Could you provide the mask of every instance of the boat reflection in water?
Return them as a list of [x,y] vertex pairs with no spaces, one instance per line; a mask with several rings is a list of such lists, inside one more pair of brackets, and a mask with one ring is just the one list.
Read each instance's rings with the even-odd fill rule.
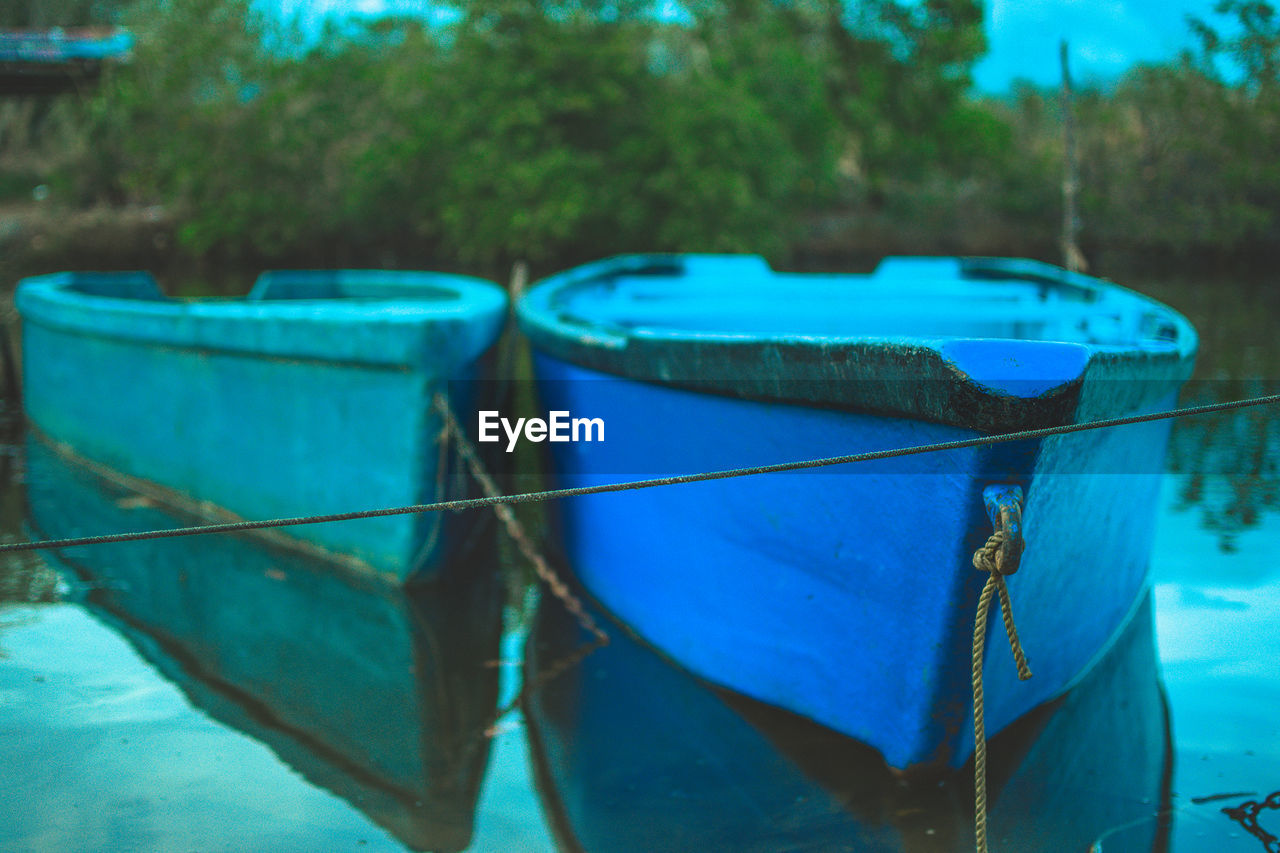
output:
[[[565,849],[605,853],[702,850],[973,851],[973,764],[947,775],[922,778],[893,773],[872,750],[798,716],[703,685],[615,626],[610,644],[532,694],[525,705],[540,791]],[[1149,593],[1105,658],[1071,691],[992,738],[989,751],[989,835],[993,851],[1167,851],[1172,752],[1166,706],[1156,661]],[[525,677],[531,681],[590,639],[555,601],[543,603],[528,649]]]
[[[398,590],[342,571],[313,558],[242,536],[199,536],[66,549],[54,561],[84,583],[86,601],[207,713],[263,742],[310,781],[343,797],[412,848],[460,851],[470,842],[475,805],[490,746],[484,734],[496,707],[501,608],[493,530],[486,519],[460,551],[468,570],[445,574],[462,582]],[[68,462],[37,438],[27,439],[28,479],[27,518],[40,539],[179,526],[192,522]]]

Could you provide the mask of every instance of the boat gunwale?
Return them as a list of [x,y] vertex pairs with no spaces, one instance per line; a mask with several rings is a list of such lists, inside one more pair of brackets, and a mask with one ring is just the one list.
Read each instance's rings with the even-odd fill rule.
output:
[[[1118,298],[1172,325],[1172,339],[1164,346],[1158,339],[1129,346],[1064,342],[1087,350],[1087,365],[1080,375],[1036,395],[1015,396],[967,376],[948,356],[944,346],[957,342],[1021,343],[1025,339],[935,335],[907,336],[762,334],[674,329],[646,329],[637,334],[605,323],[593,324],[556,307],[555,298],[576,289],[603,285],[607,279],[649,271],[682,276],[682,259],[728,258],[754,260],[766,275],[772,271],[759,256],[655,255],[620,255],[551,276],[532,286],[516,306],[520,326],[535,348],[555,358],[611,376],[740,398],[911,417],[990,432],[1044,427],[1072,422],[1084,384],[1118,379],[1132,387],[1111,389],[1117,412],[1149,406],[1189,378],[1199,338],[1189,321],[1173,308],[1127,288],[1038,262],[1009,259],[929,259],[955,262],[965,284],[965,274],[1055,287],[1047,278],[1056,271],[1063,275],[1061,287],[1100,294],[1091,304]],[[876,276],[855,276],[871,284]],[[801,279],[804,274],[780,274]]]
[[[711,329],[659,328],[620,329],[617,325],[592,320],[557,308],[551,303],[558,297],[627,275],[652,274],[666,267],[670,278],[687,277],[680,263],[682,259],[759,259],[771,278],[793,282],[807,277],[858,280],[871,284],[877,282],[877,274],[831,273],[778,273],[769,268],[758,255],[636,254],[611,257],[550,276],[534,283],[522,297],[516,309],[523,329],[539,341],[551,336],[566,336],[587,346],[626,347],[637,339],[665,339],[674,342],[726,341],[830,347],[867,344],[905,346],[964,339],[1019,340],[1015,337],[980,335],[821,334],[738,332]],[[1176,309],[1122,285],[1030,260],[978,257],[937,258],[957,262],[959,275],[953,279],[957,284],[1019,282],[1092,296],[1082,301],[1094,304],[1109,293],[1163,315],[1178,331],[1172,351],[1183,358],[1195,353],[1199,339],[1192,324]],[[1071,341],[1105,352],[1140,352],[1157,357],[1168,355],[1164,348],[1143,351],[1138,344],[1099,344]],[[884,261],[905,260],[895,257]]]
[[[318,282],[355,274],[357,288],[361,277],[406,288],[405,296],[286,298],[261,298],[265,280],[274,273],[264,273],[247,298],[185,300],[164,295],[146,272],[63,272],[24,278],[15,291],[14,302],[24,323],[34,323],[55,331],[152,347],[224,353],[343,366],[424,369],[436,375],[454,371],[482,355],[499,331],[507,314],[507,295],[499,285],[482,279],[432,272],[329,270],[323,271],[288,271],[288,275],[314,276]],[[77,284],[90,276],[124,288],[131,282],[156,295],[92,293],[77,289]],[[453,294],[452,298],[413,298],[416,290]]]

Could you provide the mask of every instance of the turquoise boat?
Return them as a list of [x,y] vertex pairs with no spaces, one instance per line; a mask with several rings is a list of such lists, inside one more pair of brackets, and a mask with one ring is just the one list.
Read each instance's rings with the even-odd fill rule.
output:
[[[471,278],[415,272],[297,271],[264,273],[244,299],[184,301],[166,298],[146,273],[63,273],[26,279],[17,287],[16,304],[22,319],[24,409],[35,434],[65,454],[202,519],[270,519],[410,505],[467,494],[450,448],[441,440],[442,420],[432,401],[443,394],[461,415],[475,400],[477,380],[487,378],[485,357],[503,327],[506,295],[498,286]],[[474,520],[427,513],[285,528],[275,536],[396,582],[433,578]]]
[[[118,633],[207,715],[263,743],[306,780],[342,798],[415,850],[454,851],[467,848],[491,742],[485,731],[496,715],[502,600],[494,516],[481,516],[482,529],[452,559],[467,563],[467,571],[441,583],[392,588],[291,551],[241,537],[205,536],[118,543],[109,548],[68,549],[44,554],[88,610]],[[165,507],[61,457],[41,440],[26,441],[25,518],[30,529],[43,538],[65,538],[103,530],[128,531],[173,527],[184,520]]]
[[[853,465],[571,498],[560,503],[556,546],[589,594],[654,648],[708,682],[795,713],[876,749],[893,769],[962,765],[973,752],[971,665],[975,612],[987,574],[974,570],[973,557],[993,533],[993,512],[1021,516],[1022,568],[1007,579],[1018,627],[1035,678],[1020,683],[998,618],[991,618],[985,653],[987,734],[994,734],[1083,679],[1132,618],[1143,598],[1169,420],[1104,430],[907,456]],[[755,256],[624,256],[561,273],[529,289],[517,311],[535,350],[534,368],[544,409],[603,421],[606,441],[548,443],[558,487],[573,487],[910,447],[1172,408],[1192,366],[1197,334],[1176,311],[1121,287],[1043,264],[1009,259],[899,258],[885,260],[871,275],[781,274]]]

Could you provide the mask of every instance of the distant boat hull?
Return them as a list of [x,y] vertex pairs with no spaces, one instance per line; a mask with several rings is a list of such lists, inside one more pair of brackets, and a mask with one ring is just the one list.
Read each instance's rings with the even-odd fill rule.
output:
[[[602,604],[661,651],[703,679],[797,713],[876,748],[893,768],[963,764],[973,749],[970,670],[973,617],[985,576],[972,568],[971,557],[993,531],[982,500],[985,487],[1004,484],[1025,490],[1026,550],[1021,570],[1009,579],[1016,620],[1035,678],[1019,683],[998,618],[993,618],[986,665],[986,722],[993,733],[1067,689],[1104,653],[1144,591],[1168,421],[1106,431],[904,457],[850,466],[573,498],[562,505],[560,543],[571,569]],[[553,464],[561,487],[723,469],[929,444],[1057,423],[1168,408],[1189,368],[1195,333],[1171,311],[1159,338],[1133,345],[1134,358],[1113,357],[1121,348],[1071,342],[957,337],[834,340],[796,334],[776,340],[746,332],[689,332],[671,322],[612,315],[596,337],[574,325],[590,317],[591,299],[625,301],[628,281],[643,294],[619,311],[662,312],[658,280],[664,274],[680,284],[682,300],[702,285],[695,274],[643,273],[596,293],[591,282],[608,278],[601,265],[535,287],[522,307],[522,321],[541,351],[535,363],[544,408],[604,419],[608,433],[604,444],[551,444]],[[990,361],[1028,365],[1030,370],[992,378]],[[934,271],[918,288],[965,288]],[[738,273],[739,287],[772,286],[766,275]],[[734,277],[725,275],[707,288],[732,294]],[[874,295],[892,282],[872,276],[866,286]],[[1148,302],[1120,307],[1157,312]]]
[[[20,286],[16,301],[23,320],[23,392],[27,418],[47,440],[140,486],[153,485],[216,517],[255,519],[304,516],[424,503],[442,497],[456,480],[449,449],[440,442],[442,420],[431,404],[438,393],[460,407],[468,406],[484,353],[497,337],[504,313],[504,294],[495,286],[472,280],[421,273],[267,273],[246,300],[181,302],[164,298],[146,274],[66,274],[29,279]],[[402,516],[288,528],[285,535],[396,582],[431,576],[455,537],[438,516]]]
[[[503,603],[492,518],[457,558],[469,566],[457,581],[396,590],[264,543],[226,536],[150,540],[47,554],[72,584],[86,584],[89,604],[206,713],[260,740],[308,780],[343,797],[414,849],[461,850],[467,846],[490,743],[485,733],[495,713],[499,683],[491,661],[498,655]],[[26,444],[26,520],[40,536],[60,538],[105,530],[130,531],[180,525],[184,518],[57,455],[43,442],[32,438]]]
[[51,30],[0,30],[0,95],[39,95],[81,91],[87,86],[96,82],[105,63],[128,61],[133,47],[134,39],[128,31],[118,28],[55,28]]

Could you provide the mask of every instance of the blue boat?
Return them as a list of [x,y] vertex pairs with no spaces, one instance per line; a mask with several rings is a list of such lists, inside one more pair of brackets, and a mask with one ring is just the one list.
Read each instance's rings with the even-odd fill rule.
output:
[[[451,447],[441,439],[442,419],[432,403],[440,393],[462,414],[476,395],[476,380],[486,378],[484,358],[503,326],[507,298],[499,286],[473,279],[414,272],[331,271],[264,273],[245,299],[183,301],[166,298],[146,273],[64,273],[25,279],[15,297],[23,323],[23,384],[25,413],[37,435],[77,460],[197,517],[216,520],[294,517],[416,504],[466,494]],[[428,513],[284,528],[274,536],[345,561],[351,568],[396,582],[432,578],[475,519]]]
[[[886,768],[875,751],[804,719],[723,691],[711,690],[621,630],[611,631],[611,643],[565,673],[561,664],[593,639],[556,600],[541,604],[526,649],[526,683],[546,683],[525,698],[524,708],[537,787],[562,850],[598,853],[682,853],[686,851],[852,851],[884,853],[973,851],[972,777],[962,769],[906,781]],[[1028,715],[990,741],[990,834],[993,851],[1168,851],[1173,758],[1169,721],[1156,662],[1151,596],[1145,596],[1140,609],[1106,655],[1068,695]]]
[[[914,455],[844,466],[571,498],[561,504],[557,545],[588,593],[658,650],[710,683],[797,713],[876,749],[893,769],[962,765],[973,752],[971,662],[976,605],[987,575],[973,568],[973,556],[994,532],[987,500],[1023,518],[1022,570],[1007,578],[1018,626],[1035,678],[1020,683],[1008,647],[989,638],[986,648],[986,732],[992,735],[1081,680],[1131,619],[1143,597],[1169,421]],[[529,289],[517,311],[535,350],[534,368],[544,408],[605,423],[605,441],[548,443],[558,484],[567,487],[893,449],[1171,408],[1193,365],[1196,332],[1177,312],[1123,288],[1036,262],[1001,259],[893,258],[867,275],[776,274],[760,257],[625,256],[570,270]]]

